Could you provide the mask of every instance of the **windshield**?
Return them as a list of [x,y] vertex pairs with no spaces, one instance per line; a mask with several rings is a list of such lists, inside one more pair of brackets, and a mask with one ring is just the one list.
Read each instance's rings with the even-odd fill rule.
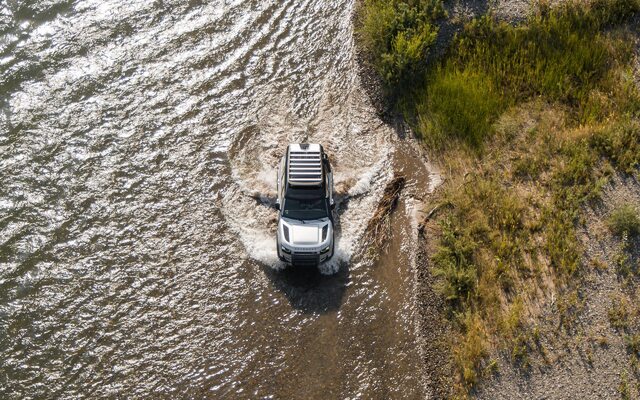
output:
[[283,217],[284,217],[302,220],[310,220],[324,218],[328,216],[328,214],[325,199],[321,198],[317,199],[306,199],[302,200],[290,198],[286,198],[284,202],[283,213]]

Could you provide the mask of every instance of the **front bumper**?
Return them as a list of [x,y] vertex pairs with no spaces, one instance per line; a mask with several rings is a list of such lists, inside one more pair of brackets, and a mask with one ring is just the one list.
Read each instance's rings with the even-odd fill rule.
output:
[[280,260],[286,263],[296,266],[316,266],[323,262],[327,261],[333,257],[333,249],[332,247],[327,251],[323,253],[321,248],[314,249],[292,248],[288,246],[284,247],[286,249],[290,251],[288,252],[284,251],[282,245],[278,244],[278,255]]

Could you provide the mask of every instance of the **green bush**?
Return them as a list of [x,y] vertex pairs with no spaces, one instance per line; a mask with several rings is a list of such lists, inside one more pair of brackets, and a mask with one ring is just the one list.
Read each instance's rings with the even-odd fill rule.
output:
[[421,79],[426,67],[426,53],[435,41],[438,29],[434,22],[445,14],[441,0],[365,0],[361,14],[359,32],[361,41],[371,57],[372,64],[385,83],[389,92],[397,93],[410,83]]
[[627,204],[620,207],[613,211],[609,217],[608,224],[611,231],[616,235],[621,236],[626,233],[628,235],[632,236],[638,234],[640,231],[640,219],[637,210],[631,205]]
[[437,29],[429,23],[425,23],[415,29],[403,31],[399,31],[392,40],[391,48],[388,53],[383,53],[379,67],[379,71],[384,80],[389,84],[396,84],[408,82],[412,80],[423,66],[426,52],[435,41],[437,34]]

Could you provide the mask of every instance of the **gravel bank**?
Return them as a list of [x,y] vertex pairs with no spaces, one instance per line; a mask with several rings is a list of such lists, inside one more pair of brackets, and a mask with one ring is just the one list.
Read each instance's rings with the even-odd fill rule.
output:
[[[606,219],[613,209],[624,204],[640,205],[640,184],[636,179],[618,176],[607,188],[599,205],[586,211],[586,223],[580,234],[580,239],[584,247],[585,273],[581,275],[576,305],[571,315],[574,319],[567,325],[561,320],[558,305],[560,299],[552,298],[544,305],[544,312],[539,324],[541,334],[538,348],[530,352],[530,367],[522,367],[511,362],[508,354],[498,354],[499,369],[492,378],[485,380],[476,393],[478,399],[566,399],[570,398],[593,399],[617,399],[621,397],[620,389],[626,380],[630,398],[638,398],[638,376],[633,373],[633,356],[629,353],[624,336],[638,328],[637,321],[630,321],[630,328],[620,329],[613,328],[608,315],[613,301],[622,297],[632,304],[637,302],[636,289],[638,281],[625,282],[617,271],[616,262],[620,253],[621,241],[611,235],[606,225]],[[637,237],[631,245],[637,250],[633,261],[637,264],[640,241]]]

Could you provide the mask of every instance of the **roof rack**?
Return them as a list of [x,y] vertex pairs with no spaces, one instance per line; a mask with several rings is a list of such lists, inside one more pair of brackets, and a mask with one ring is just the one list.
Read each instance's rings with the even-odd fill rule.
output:
[[322,167],[321,146],[312,144],[293,144],[289,146],[288,155],[288,181],[290,185],[298,185],[303,186],[322,185]]

